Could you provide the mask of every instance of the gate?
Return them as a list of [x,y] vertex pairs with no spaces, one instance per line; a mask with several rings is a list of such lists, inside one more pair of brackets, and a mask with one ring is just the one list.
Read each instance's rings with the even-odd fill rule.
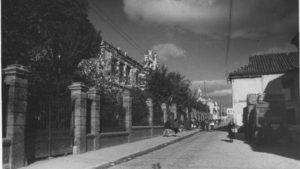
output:
[[102,134],[103,133],[108,132],[125,131],[125,110],[123,107],[122,97],[120,93],[113,93],[116,95],[104,93],[101,96],[100,101],[101,107],[100,105],[101,119],[100,126]]
[[5,138],[7,133],[7,111],[8,97],[9,85],[6,85],[3,80],[2,83],[2,138]]
[[57,98],[49,97],[45,99],[29,97],[27,114],[26,121],[26,132],[25,139],[27,163],[31,163],[39,159],[46,158],[54,157],[55,156],[64,155],[72,153],[73,142],[74,134],[74,120],[73,116],[74,104],[69,97],[61,98]]
[[153,108],[153,125],[159,125],[157,126],[163,125],[163,112],[159,103],[155,102],[154,101]]

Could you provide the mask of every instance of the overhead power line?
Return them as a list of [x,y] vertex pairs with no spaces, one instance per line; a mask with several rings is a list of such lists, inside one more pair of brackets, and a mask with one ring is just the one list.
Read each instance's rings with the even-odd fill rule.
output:
[[233,4],[232,0],[228,0],[230,1],[229,11],[229,15],[228,30],[227,37],[226,50],[225,61],[226,77],[228,74],[228,68],[229,52],[230,46],[231,36],[231,32],[232,16],[232,8]]
[[95,4],[92,4],[91,7],[95,10],[96,14],[100,17],[116,31],[124,40],[128,42],[130,46],[131,46],[139,52],[139,53],[144,54],[142,47],[137,44],[127,33],[119,29],[117,25],[106,15],[105,15],[103,11],[102,11],[98,8],[97,8]]

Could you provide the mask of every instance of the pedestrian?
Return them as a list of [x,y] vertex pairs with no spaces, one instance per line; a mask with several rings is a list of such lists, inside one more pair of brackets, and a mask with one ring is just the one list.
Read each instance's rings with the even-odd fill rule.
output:
[[236,126],[233,120],[231,120],[228,125],[228,131],[229,137],[231,142],[233,142],[233,140],[235,137],[237,130]]
[[179,131],[179,123],[177,118],[176,120],[175,118],[174,123],[173,129],[175,133],[175,137],[176,135]]
[[209,124],[210,126],[211,131],[214,130],[214,124],[215,126],[214,120],[211,120]]
[[205,121],[203,120],[201,122],[201,126],[203,132],[205,129]]
[[170,136],[170,135],[172,132],[171,124],[169,120],[167,120],[164,125],[164,127],[163,136],[167,136],[166,137]]
[[209,120],[207,118],[205,121],[205,125],[206,131],[209,131]]

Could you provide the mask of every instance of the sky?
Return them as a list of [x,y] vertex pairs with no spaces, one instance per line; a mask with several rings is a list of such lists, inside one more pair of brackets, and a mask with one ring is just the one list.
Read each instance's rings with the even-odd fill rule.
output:
[[90,5],[89,12],[89,18],[96,28],[102,32],[103,39],[109,42],[127,52],[129,56],[142,63],[145,52],[150,49],[154,50],[158,53],[159,63],[167,65],[170,71],[178,72],[184,75],[193,83],[193,87],[197,86],[203,88],[204,80],[216,84],[225,84],[222,89],[213,89],[209,92],[219,91],[220,96],[230,93],[229,89],[230,85],[226,83],[226,72],[230,72],[246,64],[250,55],[294,51],[298,49],[289,43],[299,30],[298,25],[298,0],[249,0],[245,1],[237,0],[232,0],[232,6],[231,10],[232,14],[230,37],[230,43],[227,66],[225,62],[229,20],[230,0],[88,0]]

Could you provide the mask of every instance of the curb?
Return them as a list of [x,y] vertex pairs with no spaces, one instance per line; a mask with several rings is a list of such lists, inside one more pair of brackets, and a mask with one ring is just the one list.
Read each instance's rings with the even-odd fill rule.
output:
[[200,132],[200,130],[199,130],[195,132],[179,138],[166,143],[160,144],[154,147],[138,152],[121,158],[111,162],[108,162],[104,164],[98,165],[100,166],[95,166],[87,168],[85,169],[106,169],[121,163],[129,161],[139,156],[141,156],[147,154],[156,150],[162,149],[163,148],[180,141],[184,139],[188,138]]

